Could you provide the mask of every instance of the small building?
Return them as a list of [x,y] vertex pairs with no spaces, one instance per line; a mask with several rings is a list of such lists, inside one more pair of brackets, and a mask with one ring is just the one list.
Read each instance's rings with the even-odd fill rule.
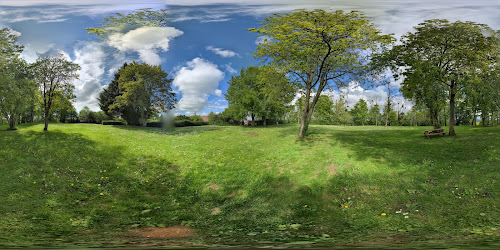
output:
[[204,122],[208,122],[208,116],[200,116]]

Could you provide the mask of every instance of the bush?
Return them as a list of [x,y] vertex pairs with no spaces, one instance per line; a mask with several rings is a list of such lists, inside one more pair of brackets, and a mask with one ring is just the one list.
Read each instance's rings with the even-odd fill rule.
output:
[[95,114],[95,121],[97,124],[101,124],[104,121],[109,119],[109,117],[102,111],[97,112],[93,113]]
[[194,122],[185,120],[183,121],[176,121],[175,123],[175,127],[182,127],[195,126],[199,126],[208,125],[208,123],[206,122],[200,121],[202,122]]
[[125,125],[127,124],[123,121],[115,120],[108,120],[106,121],[102,121],[102,125]]
[[162,122],[150,122],[146,124],[146,127],[156,127],[161,128],[162,126]]

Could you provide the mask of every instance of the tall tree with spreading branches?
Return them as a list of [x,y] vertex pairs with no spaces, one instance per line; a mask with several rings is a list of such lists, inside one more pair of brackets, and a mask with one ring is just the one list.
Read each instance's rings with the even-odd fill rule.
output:
[[322,10],[307,11],[302,10],[291,13],[285,14],[277,14],[266,17],[259,28],[249,30],[267,38],[256,48],[255,56],[287,72],[291,80],[301,85],[300,89],[306,99],[301,112],[301,120],[299,137],[306,136],[310,120],[317,102],[323,90],[336,87],[342,87],[354,80],[362,80],[358,77],[363,75],[369,69],[365,66],[371,52],[392,41],[391,36],[381,34],[368,19],[358,12],[352,12],[346,13],[342,11],[329,12]]
[[[431,112],[431,118],[441,109],[440,104],[446,98],[449,102],[449,136],[455,136],[455,107],[456,97],[463,91],[472,87],[475,80],[483,72],[491,66],[491,54],[493,50],[496,37],[488,34],[492,32],[488,26],[471,22],[463,22],[459,21],[452,23],[446,20],[437,19],[426,21],[414,27],[415,31],[402,36],[400,45],[395,46],[376,61],[388,62],[395,76],[404,78],[401,91],[405,97],[415,99],[419,102],[425,103]],[[433,120],[434,126],[439,126],[436,122],[434,116]]]
[[80,66],[67,60],[61,53],[58,57],[39,57],[33,66],[33,72],[35,79],[37,82],[43,99],[44,121],[45,122],[44,131],[47,131],[50,114],[51,109],[56,96],[61,95],[69,99],[74,99],[73,90],[74,92],[74,86],[72,82],[80,76],[76,72],[80,70]]

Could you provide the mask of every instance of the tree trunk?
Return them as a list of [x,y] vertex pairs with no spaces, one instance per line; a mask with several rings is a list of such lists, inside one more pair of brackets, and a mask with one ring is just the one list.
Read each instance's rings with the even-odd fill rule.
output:
[[267,126],[266,117],[262,117],[263,121],[263,126]]
[[455,123],[455,94],[456,96],[455,89],[455,81],[453,80],[451,81],[450,90],[450,108],[449,127],[449,136],[454,136],[456,135],[454,127]]
[[15,120],[16,116],[14,115],[10,115],[10,117],[8,119],[9,126],[8,130],[17,130],[16,125],[16,118]]
[[44,121],[45,125],[44,127],[44,131],[47,131],[48,129],[49,116],[48,112],[49,113],[47,109],[46,109],[44,113]]
[[439,121],[439,112],[436,110],[429,110],[432,126],[435,128],[433,129],[441,128],[441,125]]
[[251,114],[252,122],[251,120],[251,125],[254,126],[255,126],[255,115],[253,114]]
[[310,90],[309,87],[306,91],[306,95],[304,101],[304,106],[301,117],[300,124],[299,134],[298,137],[301,138],[305,136],[307,132],[309,123],[308,117],[309,105],[310,94]]

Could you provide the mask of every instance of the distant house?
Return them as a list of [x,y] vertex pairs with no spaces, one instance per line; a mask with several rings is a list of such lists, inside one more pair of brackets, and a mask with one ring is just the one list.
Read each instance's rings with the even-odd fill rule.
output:
[[204,122],[208,122],[208,116],[200,116]]

